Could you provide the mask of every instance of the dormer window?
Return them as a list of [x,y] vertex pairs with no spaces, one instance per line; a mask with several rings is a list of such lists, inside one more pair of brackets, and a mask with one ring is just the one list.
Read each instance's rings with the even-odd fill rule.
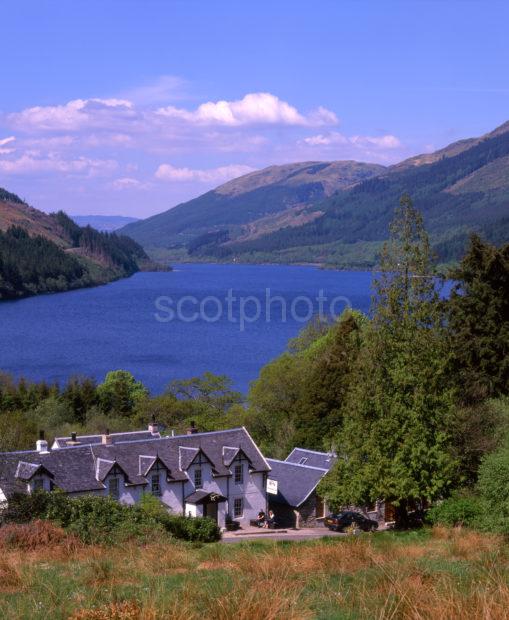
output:
[[36,491],[43,491],[44,489],[44,479],[41,477],[37,478],[34,478],[33,485],[33,490]]
[[202,487],[202,482],[203,484],[202,477],[202,472],[201,468],[196,468],[194,471],[194,484],[197,489]]
[[243,473],[243,465],[241,464],[237,464],[239,465],[235,465],[234,472],[234,478],[235,484],[239,484],[237,485],[243,484],[243,478],[244,480]]
[[109,496],[113,498],[114,499],[118,500],[120,495],[119,490],[119,479],[117,478],[110,478],[108,484],[108,490]]
[[151,477],[151,492],[153,496],[159,497],[162,495],[160,481],[160,475],[158,474],[153,474]]

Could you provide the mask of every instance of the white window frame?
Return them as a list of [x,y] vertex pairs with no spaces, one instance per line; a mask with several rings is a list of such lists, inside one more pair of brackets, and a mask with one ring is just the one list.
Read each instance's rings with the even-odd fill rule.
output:
[[[120,482],[118,478],[117,477],[113,477],[108,479],[108,495],[114,499],[119,501],[120,495]],[[116,488],[113,492],[113,487],[117,487]]]
[[234,518],[239,518],[243,517],[244,503],[243,498],[234,498],[233,503],[233,514]]
[[161,497],[162,495],[161,481],[160,474],[158,473],[153,473],[151,476],[151,493],[156,497]]
[[203,473],[201,468],[196,468],[194,471],[194,485],[196,489],[198,489],[203,487]]
[[244,484],[244,468],[242,464],[236,464],[234,467],[234,480],[235,484],[240,485]]
[[299,462],[299,465],[305,465],[308,460],[308,458],[306,457],[302,457]]

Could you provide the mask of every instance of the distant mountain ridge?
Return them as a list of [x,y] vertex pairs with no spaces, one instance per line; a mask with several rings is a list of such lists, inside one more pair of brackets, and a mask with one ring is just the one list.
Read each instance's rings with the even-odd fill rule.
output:
[[268,168],[236,179],[187,203],[121,229],[155,254],[174,253],[184,259],[254,262],[315,262],[344,267],[370,267],[376,264],[378,252],[387,235],[389,222],[402,194],[408,193],[422,213],[441,260],[445,262],[457,259],[462,253],[469,233],[476,231],[495,243],[509,240],[509,121],[485,135],[456,142],[435,152],[416,156],[389,167],[374,166],[355,162],[310,162]]
[[61,211],[49,215],[29,206],[16,195],[0,188],[0,299],[12,299],[40,293],[61,291],[104,283],[131,275],[139,270],[156,268],[143,249],[131,238],[97,231],[91,227],[80,227]]
[[125,216],[109,215],[70,215],[72,220],[81,227],[89,225],[97,230],[105,232],[112,232],[121,228],[131,223],[139,221],[139,218]]

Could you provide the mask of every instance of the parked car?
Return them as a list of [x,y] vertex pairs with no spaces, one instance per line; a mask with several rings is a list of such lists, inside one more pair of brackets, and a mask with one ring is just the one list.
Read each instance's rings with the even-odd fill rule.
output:
[[357,525],[362,531],[375,531],[378,527],[378,522],[366,517],[362,514],[354,511],[345,511],[335,514],[331,514],[326,517],[323,524],[332,531],[336,531],[339,532],[352,525]]

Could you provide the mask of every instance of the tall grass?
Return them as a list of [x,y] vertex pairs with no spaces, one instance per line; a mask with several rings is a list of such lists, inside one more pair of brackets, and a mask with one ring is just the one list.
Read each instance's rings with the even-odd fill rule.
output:
[[461,619],[502,620],[509,616],[509,548],[502,538],[456,529],[436,528],[432,531],[404,534],[384,533],[348,538],[332,538],[299,543],[264,542],[199,546],[181,542],[154,542],[145,546],[67,548],[60,544],[29,549],[0,548],[0,617],[8,619],[137,620],[231,620],[306,620],[310,619],[447,620]]

